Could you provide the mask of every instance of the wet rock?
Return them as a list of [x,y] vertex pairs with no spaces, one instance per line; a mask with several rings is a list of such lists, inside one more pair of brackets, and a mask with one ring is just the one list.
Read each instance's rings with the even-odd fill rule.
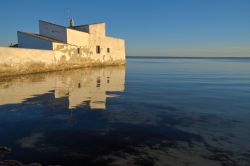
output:
[[0,161],[0,166],[24,166],[21,162],[14,160],[3,160],[5,161]]
[[31,163],[26,165],[25,163],[25,165],[22,163],[18,161],[14,160],[3,160],[2,162],[1,158],[2,158],[7,154],[11,152],[11,148],[5,147],[0,147],[0,166],[42,166],[41,164],[37,163]]
[[27,165],[15,160],[3,160],[5,161],[0,161],[0,166],[43,166],[41,164],[37,163],[32,163]]
[[11,152],[11,148],[5,147],[0,147],[0,158],[2,158],[7,154]]
[[28,166],[43,166],[41,164],[37,163],[32,163],[30,164],[26,165]]

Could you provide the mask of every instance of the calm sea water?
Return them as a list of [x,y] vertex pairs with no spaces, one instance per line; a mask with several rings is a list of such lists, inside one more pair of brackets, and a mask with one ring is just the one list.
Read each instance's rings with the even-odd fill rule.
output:
[[12,148],[9,153],[0,153],[0,161],[7,160],[18,160],[25,164],[36,162],[47,165],[150,165],[206,166],[204,165],[243,166],[250,165],[250,58],[221,58],[217,59],[209,58],[205,59],[193,58],[128,58],[127,67],[112,67],[74,70],[61,72],[27,75],[0,81],[0,146]]

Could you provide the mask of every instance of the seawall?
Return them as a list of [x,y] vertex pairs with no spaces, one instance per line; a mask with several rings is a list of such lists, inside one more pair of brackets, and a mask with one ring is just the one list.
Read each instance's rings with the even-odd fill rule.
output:
[[68,51],[63,50],[58,51],[46,50],[30,49],[22,48],[0,47],[0,77],[3,77],[15,75],[33,73],[44,72],[60,70],[65,70],[74,68],[89,67],[95,66],[118,65],[124,65],[126,62],[125,57],[121,58],[107,57],[107,55],[104,55],[97,58],[92,56],[91,54],[87,55],[78,54],[75,52],[72,53],[72,50],[66,50]]

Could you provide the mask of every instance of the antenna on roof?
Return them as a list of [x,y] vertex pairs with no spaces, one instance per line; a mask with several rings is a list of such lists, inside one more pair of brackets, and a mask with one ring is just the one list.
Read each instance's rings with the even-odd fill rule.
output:
[[67,17],[69,18],[67,18],[69,23],[69,27],[73,27],[74,25],[74,21],[70,16],[70,12],[68,8],[67,13]]
[[70,18],[70,12],[68,8],[67,10],[67,20],[71,19]]

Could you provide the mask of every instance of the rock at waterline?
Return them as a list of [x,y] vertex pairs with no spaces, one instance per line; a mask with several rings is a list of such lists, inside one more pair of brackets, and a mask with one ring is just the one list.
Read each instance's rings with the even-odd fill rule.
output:
[[0,158],[2,158],[7,154],[11,152],[11,148],[5,147],[0,147]]
[[0,166],[43,166],[41,164],[37,163],[33,163],[26,165],[18,161],[14,160],[3,160],[5,161],[0,161]]
[[14,160],[6,160],[4,161],[0,161],[0,166],[24,166],[21,162]]

